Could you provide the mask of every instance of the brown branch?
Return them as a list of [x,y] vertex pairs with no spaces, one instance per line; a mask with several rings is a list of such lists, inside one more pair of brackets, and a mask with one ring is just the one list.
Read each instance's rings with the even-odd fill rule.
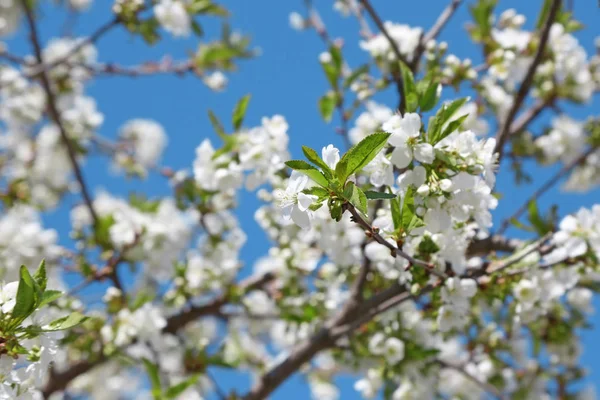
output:
[[88,372],[98,365],[107,360],[106,356],[101,355],[99,359],[92,361],[84,360],[72,365],[67,369],[61,372],[57,372],[53,369],[50,370],[50,375],[47,384],[42,390],[43,398],[48,399],[53,393],[65,390],[69,383],[79,376]]
[[[186,326],[190,323],[204,316],[212,315],[221,316],[221,308],[230,301],[228,292],[225,292],[205,305],[192,307],[187,310],[168,318],[167,325],[163,328],[162,332],[173,334]],[[99,359],[92,361],[82,361],[72,365],[62,372],[57,372],[53,371],[47,385],[41,390],[45,398],[58,391],[64,390],[72,380],[85,373],[108,360],[109,358],[100,353]],[[266,274],[251,277],[239,283],[238,287],[238,291],[243,294],[263,287],[275,279],[275,275],[271,273],[264,273]]]
[[556,97],[552,96],[545,99],[541,99],[529,108],[522,114],[511,124],[508,135],[509,137],[516,134],[521,131],[527,128],[528,125],[539,116],[544,109],[553,104]]
[[[60,131],[61,138],[66,148],[68,156],[81,190],[83,198],[92,218],[95,228],[98,224],[98,217],[93,205],[91,197],[89,193],[81,170],[77,160],[77,155],[64,126],[62,123],[61,117],[56,104],[56,98],[45,68],[41,67],[38,73],[47,98],[49,115]],[[43,66],[43,61],[42,50],[32,9],[28,0],[22,0],[22,2],[30,32],[30,37],[34,50],[38,65]]]
[[549,38],[550,30],[562,4],[562,0],[553,0],[549,13],[542,30],[537,51],[531,64],[528,69],[524,78],[514,99],[513,104],[501,125],[496,135],[496,146],[495,150],[499,155],[499,161],[502,158],[504,145],[509,135],[509,131],[516,115],[528,94],[533,82],[534,75],[543,58],[547,43]]
[[507,399],[498,388],[487,382],[481,380],[475,376],[466,371],[464,367],[443,361],[438,359],[437,363],[443,367],[457,371],[476,384],[485,391],[502,400]]
[[414,57],[411,62],[411,68],[413,72],[417,71],[420,61],[422,55],[425,50],[427,43],[432,40],[436,39],[446,25],[452,17],[462,2],[462,0],[452,0],[450,4],[445,8],[429,31],[422,36],[416,49]]
[[[82,40],[78,43],[66,54],[62,57],[50,63],[44,64],[42,60],[38,58],[38,66],[28,73],[28,77],[32,78],[38,75],[44,74],[67,61],[80,50],[86,46],[97,42],[100,38],[114,27],[120,24],[120,20],[118,16],[102,25],[93,33],[88,37]],[[27,12],[31,12],[30,8]]]
[[373,228],[358,212],[352,204],[347,203],[346,208],[352,215],[354,221],[366,230],[370,236],[371,236],[379,243],[387,247],[393,257],[399,256],[407,260],[413,265],[424,267],[429,272],[443,279],[447,278],[446,274],[435,269],[434,265],[425,261],[414,258],[390,243],[379,234],[378,230]]
[[486,237],[485,239],[475,240],[469,244],[466,253],[470,257],[482,255],[486,255],[493,251],[502,252],[512,252],[523,245],[523,241],[509,238],[499,235],[494,235]]
[[[368,0],[358,0],[373,20],[380,31],[387,39],[397,59],[406,65],[409,65],[407,61],[401,53],[396,42],[394,40],[390,35],[381,19]],[[404,85],[401,72],[397,72],[392,75],[396,84],[399,97],[399,105],[398,109],[400,114],[404,114],[406,106],[404,96]]]
[[548,233],[541,238],[529,245],[524,248],[521,252],[514,254],[498,263],[491,263],[485,272],[489,275],[500,272],[521,261],[531,254],[541,249],[544,245],[551,237],[553,233]]
[[549,179],[531,195],[523,205],[514,213],[503,221],[497,233],[501,236],[511,224],[511,220],[519,218],[527,209],[530,202],[540,197],[551,188],[563,177],[580,164],[584,162],[588,157],[596,151],[596,147],[590,147],[576,158],[564,166],[554,175]]

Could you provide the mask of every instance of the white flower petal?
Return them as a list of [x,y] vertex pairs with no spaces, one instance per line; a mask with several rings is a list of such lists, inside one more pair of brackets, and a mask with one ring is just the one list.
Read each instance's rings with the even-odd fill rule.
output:
[[391,158],[392,163],[397,167],[401,169],[407,167],[411,163],[412,159],[412,153],[410,149],[406,146],[399,146],[401,147],[396,147],[392,153]]
[[435,157],[434,151],[432,145],[427,143],[423,143],[421,144],[417,144],[414,148],[414,156],[420,163],[430,164],[434,161]]

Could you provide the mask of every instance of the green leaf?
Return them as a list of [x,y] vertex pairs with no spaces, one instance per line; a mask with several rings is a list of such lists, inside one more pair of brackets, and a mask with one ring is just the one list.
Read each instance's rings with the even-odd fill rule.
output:
[[194,0],[191,4],[187,5],[187,12],[192,15],[197,14],[212,15],[217,16],[226,17],[230,14],[225,8],[217,4],[213,4],[211,0]]
[[33,279],[25,266],[21,266],[20,271],[20,276],[15,305],[12,312],[12,317],[17,320],[21,321],[28,317],[34,310],[37,302],[37,294],[35,288],[37,284]]
[[293,160],[285,162],[288,167],[292,169],[300,172],[306,175],[319,185],[326,188],[328,185],[328,181],[324,175],[318,170],[314,167],[306,162],[301,160]]
[[437,140],[438,142],[442,140],[458,129],[463,123],[469,115],[470,114],[465,114],[454,120],[449,123],[440,135],[439,135]]
[[343,87],[346,89],[350,87],[355,80],[359,78],[362,74],[368,73],[369,69],[369,66],[370,65],[366,64],[356,69],[344,80]]
[[330,62],[320,63],[330,84],[332,88],[337,89],[338,87],[338,81],[341,75],[343,62],[341,51],[338,46],[330,46],[328,53],[332,57]]
[[148,44],[151,45],[155,44],[160,38],[160,36],[158,33],[158,29],[160,25],[156,18],[152,17],[144,21],[140,21],[137,27],[137,31]]
[[219,136],[221,138],[225,141],[227,141],[228,135],[227,135],[223,126],[216,115],[214,114],[212,110],[208,110],[208,115],[212,126],[215,131]]
[[395,199],[397,196],[391,193],[380,192],[374,191],[364,191],[365,194],[368,199]]
[[331,54],[333,63],[336,68],[341,71],[343,63],[343,59],[342,55],[341,50],[338,46],[334,45],[329,47],[329,53]]
[[95,234],[94,236],[96,241],[101,247],[105,248],[111,248],[110,229],[112,225],[114,225],[115,221],[113,216],[110,214],[105,216],[99,216],[97,224],[95,226]]
[[161,387],[160,376],[158,366],[146,358],[143,358],[142,360],[146,369],[151,385],[152,396],[156,399],[160,399],[162,391]]
[[55,331],[68,329],[77,326],[89,318],[78,312],[74,312],[69,315],[65,317],[56,320],[50,323],[45,329],[47,331]]
[[424,92],[420,97],[419,104],[421,112],[425,112],[430,110],[434,108],[437,104],[439,100],[441,91],[440,90],[441,87],[439,83],[434,80],[432,80]]
[[548,17],[550,10],[552,2],[552,0],[544,0],[544,2],[537,19],[536,23],[536,27],[538,30],[542,28],[544,24]]
[[402,62],[401,67],[403,79],[403,87],[404,95],[406,102],[406,112],[415,112],[419,104],[419,98],[412,71]]
[[33,278],[37,283],[42,293],[43,292],[44,292],[46,288],[47,282],[47,278],[45,264],[45,260],[42,260],[39,266],[37,271],[34,273]]
[[344,184],[349,176],[365,167],[369,162],[373,160],[385,145],[390,135],[389,133],[381,132],[377,132],[368,136],[349,150],[341,159],[336,166],[336,175],[341,183]]
[[528,231],[533,231],[533,229],[519,221],[518,219],[513,217],[513,218],[510,219],[510,223],[516,227],[523,230]]
[[236,105],[233,112],[232,121],[233,126],[235,131],[239,130],[242,125],[243,121],[250,99],[250,93],[241,98]]
[[42,295],[37,308],[41,308],[46,305],[56,300],[61,297],[62,297],[63,293],[63,292],[56,290],[46,290]]
[[394,229],[397,231],[401,228],[402,224],[402,215],[400,205],[400,199],[397,195],[394,199],[392,199],[390,203],[393,222],[394,226]]
[[334,92],[330,92],[323,96],[319,100],[319,110],[323,119],[327,122],[331,121],[335,108],[337,104],[337,96]]
[[198,381],[199,375],[196,374],[185,380],[177,384],[170,387],[166,390],[164,395],[168,399],[176,399],[180,395],[187,389],[192,386]]
[[325,172],[330,174],[331,176],[331,170],[328,165],[324,162],[315,150],[307,146],[302,146],[302,149],[304,154],[308,160],[314,164],[319,167]]
[[552,231],[553,227],[551,223],[544,218],[539,212],[536,200],[532,199],[528,205],[528,219],[531,224],[539,235],[544,235],[549,232]]
[[401,226],[407,233],[413,222],[413,217],[416,216],[414,202],[414,189],[410,185],[407,189],[405,194],[402,199],[401,218]]
[[348,182],[344,190],[344,197],[358,210],[365,215],[369,214],[368,213],[367,204],[367,198],[364,192],[352,182]]
[[192,20],[191,24],[192,30],[196,36],[200,37],[203,36],[204,32],[201,25],[196,21],[194,20]]
[[317,186],[313,186],[313,187],[303,190],[302,192],[306,194],[313,195],[314,195],[320,198],[324,198],[329,196],[329,192],[325,189],[321,187]]
[[463,104],[465,104],[468,98],[462,98],[451,102],[443,104],[434,117],[430,118],[430,123],[428,127],[428,140],[433,146],[441,140],[442,132],[442,128],[452,117],[458,110]]

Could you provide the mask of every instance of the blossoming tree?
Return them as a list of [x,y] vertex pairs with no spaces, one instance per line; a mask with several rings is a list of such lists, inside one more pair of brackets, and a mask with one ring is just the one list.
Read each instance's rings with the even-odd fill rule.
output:
[[[562,111],[564,104],[586,106],[600,88],[600,55],[589,56],[575,37],[582,26],[572,15],[570,1],[541,0],[538,20],[527,27],[524,16],[494,0],[449,0],[432,27],[421,28],[384,20],[370,0],[338,0],[332,3],[342,17],[357,19],[362,41],[345,44],[333,37],[310,0],[304,1],[305,11],[290,13],[291,28],[315,31],[324,42],[319,62],[329,86],[317,105],[324,120],[337,119],[347,147],[340,149],[324,142],[321,150],[288,148],[288,123],[280,114],[247,124],[244,119],[250,95],[233,105],[231,122],[224,123],[210,111],[209,117],[220,141],[200,140],[189,174],[159,164],[168,136],[158,121],[134,118],[124,124],[115,140],[97,134],[104,117],[85,88],[99,77],[193,74],[212,90],[221,91],[240,60],[258,55],[248,38],[225,27],[220,38],[204,39],[202,25],[207,18],[226,18],[228,10],[212,0],[122,0],[99,2],[112,9],[112,18],[87,37],[41,37],[40,16],[48,5],[42,0],[0,0],[0,90],[0,269],[4,282],[0,288],[0,399],[78,398],[231,399],[257,400],[277,395],[277,390],[294,374],[303,374],[315,400],[340,398],[337,376],[352,375],[357,397],[396,399],[499,399],[593,398],[593,390],[584,386],[586,372],[579,362],[581,329],[588,327],[593,293],[600,290],[600,205],[585,204],[572,216],[538,208],[536,200],[564,177],[564,190],[584,192],[600,184],[600,119],[578,121]],[[163,60],[130,66],[100,62],[95,46],[107,32],[122,29],[151,45],[165,35],[198,37],[198,50],[182,61]],[[126,198],[94,189],[81,166],[94,153],[110,159],[114,170],[136,180],[162,174],[173,195],[157,199],[137,194]],[[264,204],[252,213],[272,243],[267,255],[245,268],[239,253],[247,238],[236,217],[241,188],[254,192]],[[464,37],[480,46],[485,61],[479,66],[451,54],[452,46],[438,38],[459,7],[469,7],[471,19]],[[75,193],[81,201],[70,209],[70,246],[60,246],[57,231],[42,224],[42,215],[65,204],[65,196]],[[515,180],[539,187],[529,200],[494,189],[500,163],[511,164]],[[524,161],[559,165],[557,174],[541,183],[521,168]],[[247,374],[249,384],[230,390],[221,387],[223,368]],[[54,5],[73,17],[87,10],[92,0],[64,0]],[[493,212],[500,200],[516,203],[515,213],[494,227]],[[88,302],[80,292],[100,283],[110,283],[99,305]],[[385,105],[374,102],[387,87],[395,91],[398,103]],[[27,35],[28,49],[10,47],[10,34]],[[348,45],[364,49],[362,61],[343,57]],[[69,285],[62,281],[66,272],[77,274],[81,283]],[[538,130],[531,123],[551,114]]]

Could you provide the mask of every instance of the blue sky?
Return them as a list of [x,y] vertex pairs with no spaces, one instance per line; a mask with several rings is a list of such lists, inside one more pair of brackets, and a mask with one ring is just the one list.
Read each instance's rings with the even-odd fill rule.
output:
[[[150,118],[159,121],[166,128],[170,142],[163,159],[163,164],[177,169],[191,168],[195,149],[202,139],[208,136],[218,143],[207,118],[207,109],[211,109],[224,120],[228,121],[235,102],[243,95],[251,92],[252,98],[245,122],[247,126],[259,125],[261,116],[284,115],[289,123],[290,148],[294,156],[300,156],[301,144],[319,148],[330,143],[342,146],[341,138],[335,132],[336,116],[331,124],[324,123],[317,112],[317,98],[327,90],[328,85],[318,63],[318,54],[326,48],[313,31],[297,32],[288,27],[288,15],[294,9],[304,14],[303,0],[221,1],[233,13],[230,22],[233,28],[251,36],[255,45],[261,49],[261,55],[255,59],[240,63],[240,71],[229,75],[229,86],[224,93],[214,94],[195,77],[160,76],[137,78],[100,78],[92,82],[87,90],[96,100],[106,119],[99,133],[107,137],[115,137],[119,127],[130,118]],[[189,52],[195,50],[195,38],[183,40],[166,39],[151,48],[139,38],[135,38],[120,28],[106,35],[97,45],[101,61],[132,65],[170,55],[175,59],[184,59]],[[93,157],[85,164],[84,175],[94,190],[101,188],[124,195],[136,191],[158,196],[170,194],[170,189],[163,177],[151,176],[147,181],[128,181],[111,175],[103,158]],[[429,28],[449,0],[434,0],[415,2],[372,0],[382,19]],[[358,24],[354,18],[343,18],[332,10],[331,1],[315,1],[332,37],[344,37],[343,55],[352,68],[359,66],[367,60],[366,54],[358,47]],[[497,189],[505,195],[495,215],[496,223],[513,211],[557,168],[540,168],[526,163],[527,169],[536,179],[537,184],[522,186],[515,190],[509,174],[499,180]],[[252,193],[241,196],[238,215],[250,239],[241,253],[248,266],[269,247],[266,238],[254,220],[253,213],[260,204]],[[480,51],[468,41],[464,27],[469,18],[467,8],[462,6],[440,37],[449,43],[449,51],[460,57],[471,57],[476,65],[481,59]],[[600,11],[595,1],[574,1],[575,15],[587,28],[578,34],[581,44],[592,54]],[[584,205],[590,205],[598,198],[599,190],[585,195],[565,195],[554,189],[540,201],[540,208],[545,209],[552,203],[558,203],[561,214],[571,212]],[[109,7],[112,1],[96,0],[93,7],[78,20],[75,29],[77,35],[88,35],[98,26],[111,18]],[[583,333],[585,349],[583,361],[591,370],[590,382],[600,382],[599,346],[592,332]],[[46,224],[60,231],[64,245],[68,243],[68,208],[80,199],[73,195],[62,207],[46,216]],[[44,40],[59,34],[65,17],[48,6],[41,17],[40,26]],[[528,27],[533,24],[541,1],[500,0],[500,11],[513,6],[528,17]],[[308,394],[306,386],[296,377],[278,391],[275,398],[304,399]],[[8,45],[12,52],[24,54],[31,50],[22,30]],[[201,21],[206,33],[206,41],[218,34],[220,27],[216,19],[205,19]],[[565,106],[576,118],[585,118],[599,105],[597,100],[593,105],[579,108]],[[390,90],[376,97],[377,101],[393,107],[397,102],[397,94]],[[225,387],[243,387],[248,383],[227,374]],[[343,398],[354,398],[348,379],[343,379]],[[533,126],[540,127],[549,120],[546,116]],[[593,323],[598,325],[600,317],[593,317]],[[595,304],[600,313],[600,302],[596,300]],[[452,95],[452,90],[447,88],[446,95]]]

